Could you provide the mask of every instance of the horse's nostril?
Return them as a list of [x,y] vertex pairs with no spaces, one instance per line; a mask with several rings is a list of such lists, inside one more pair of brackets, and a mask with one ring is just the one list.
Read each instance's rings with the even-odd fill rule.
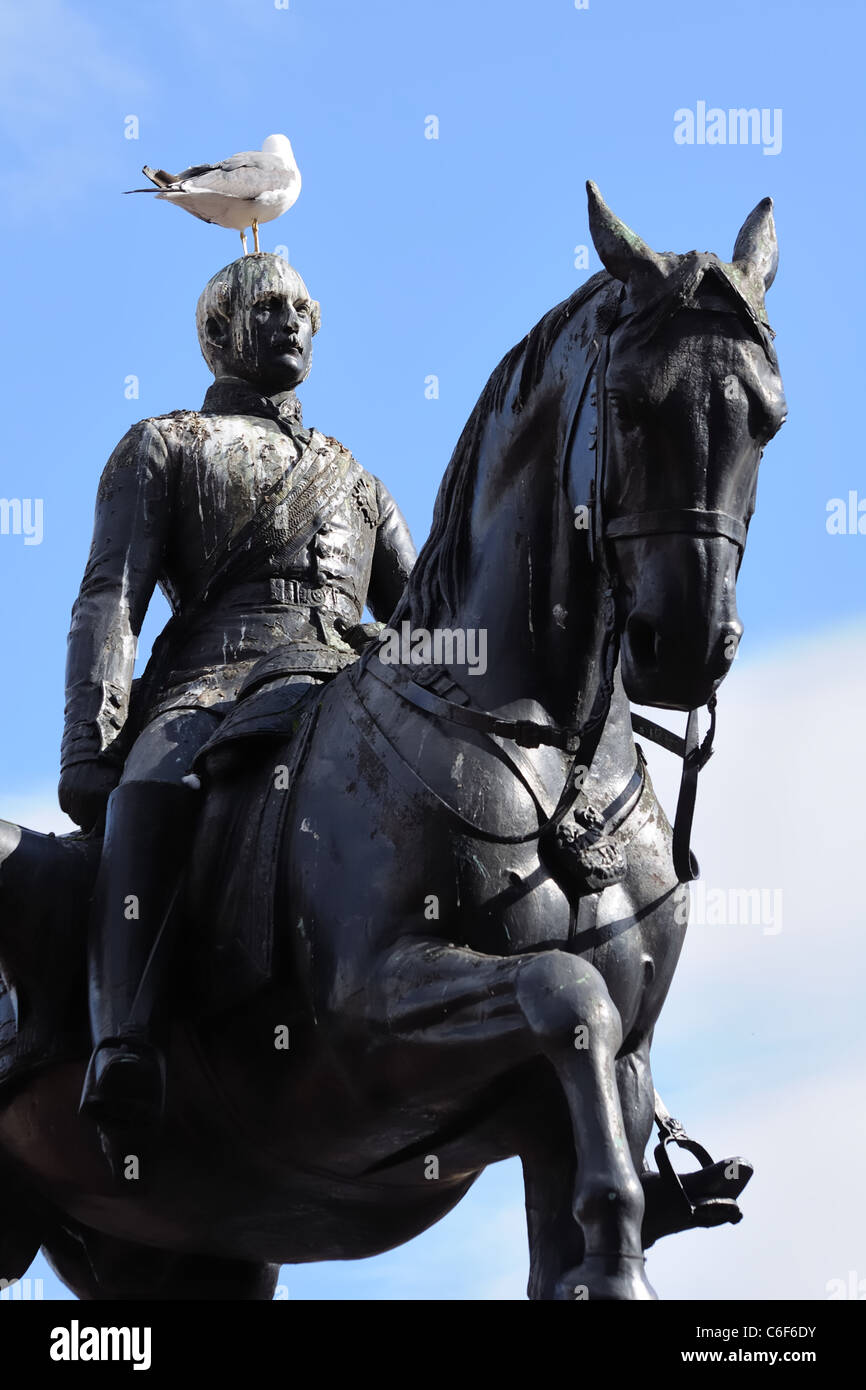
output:
[[627,634],[630,652],[633,663],[642,667],[650,667],[656,665],[657,647],[657,631],[649,621],[638,616],[634,616],[629,619],[627,626]]

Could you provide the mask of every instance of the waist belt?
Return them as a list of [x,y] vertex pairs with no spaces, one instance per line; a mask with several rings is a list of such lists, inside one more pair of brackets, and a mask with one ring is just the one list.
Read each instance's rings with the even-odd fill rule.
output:
[[232,601],[249,599],[255,605],[275,604],[303,608],[326,608],[345,618],[354,625],[360,622],[361,610],[358,604],[347,595],[330,585],[311,587],[292,579],[273,578],[234,586],[232,590]]

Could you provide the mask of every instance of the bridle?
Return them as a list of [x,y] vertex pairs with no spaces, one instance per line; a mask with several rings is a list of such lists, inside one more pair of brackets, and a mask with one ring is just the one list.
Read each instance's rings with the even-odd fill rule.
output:
[[[746,543],[748,524],[727,512],[697,508],[669,508],[607,517],[604,508],[606,467],[608,460],[607,435],[608,403],[606,379],[610,353],[611,324],[594,363],[596,422],[594,439],[595,467],[588,507],[591,520],[590,531],[593,561],[604,565],[609,573],[607,542],[663,534],[685,534],[695,536],[721,536],[734,543],[739,551],[738,570]],[[632,712],[631,721],[634,732],[655,742],[681,757],[683,765],[673,832],[673,861],[678,880],[683,884],[699,877],[699,864],[690,847],[691,831],[697,791],[698,774],[712,755],[716,724],[716,698],[713,694],[707,705],[711,726],[702,742],[699,733],[699,708],[689,712],[685,737],[681,738],[655,722]]]
[[[441,694],[432,689],[433,680],[399,679],[392,669],[371,661],[377,647],[368,648],[350,679],[360,701],[359,680],[364,669],[392,688],[401,699],[433,717],[516,743],[520,748],[555,747],[574,756],[554,813],[528,834],[516,836],[493,835],[466,821],[464,825],[478,835],[502,843],[525,843],[552,833],[564,818],[580,795],[588,742],[591,762],[609,710],[618,651],[609,583],[606,590],[609,610],[599,664],[601,674],[590,714],[580,727],[546,725],[530,720],[506,720],[471,705],[453,680]],[[748,525],[728,513],[695,508],[664,509],[607,518],[603,510],[606,451],[607,394],[605,384],[613,325],[605,332],[604,341],[589,368],[565,434],[565,446],[561,455],[561,488],[565,490],[565,473],[588,387],[595,376],[595,388],[589,402],[597,407],[593,443],[595,467],[587,506],[592,520],[588,532],[591,562],[603,567],[605,580],[609,575],[607,543],[624,538],[675,533],[703,536],[720,535],[737,544],[742,559]],[[631,714],[632,730],[681,757],[683,766],[673,832],[672,857],[679,883],[695,880],[700,872],[690,841],[699,772],[712,755],[716,721],[716,695],[707,703],[711,723],[704,740],[700,739],[698,709],[690,710],[684,739],[641,715]],[[446,807],[461,823],[465,820],[452,807]],[[460,700],[446,698],[451,692],[463,696]]]

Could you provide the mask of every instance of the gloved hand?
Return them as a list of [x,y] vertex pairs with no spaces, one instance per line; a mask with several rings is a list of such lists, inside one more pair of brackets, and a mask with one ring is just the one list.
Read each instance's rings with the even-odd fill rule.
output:
[[96,758],[73,764],[62,772],[59,785],[58,794],[61,809],[86,832],[92,830],[104,816],[107,800],[120,780],[122,768],[113,762]]
[[355,624],[351,626],[337,618],[335,625],[338,632],[345,642],[361,655],[369,644],[378,640],[384,628],[385,624],[377,622]]

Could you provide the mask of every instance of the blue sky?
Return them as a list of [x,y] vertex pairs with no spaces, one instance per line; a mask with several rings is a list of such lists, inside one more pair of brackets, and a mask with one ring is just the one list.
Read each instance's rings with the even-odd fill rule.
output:
[[[610,205],[658,250],[712,249],[729,258],[744,215],[768,192],[774,196],[781,255],[778,278],[767,299],[789,403],[789,421],[765,456],[738,604],[746,626],[740,659],[729,683],[741,743],[726,750],[744,786],[780,710],[753,692],[824,679],[837,737],[862,696],[865,536],[827,535],[827,501],[854,492],[866,500],[859,408],[865,295],[858,233],[863,225],[862,6],[789,0],[440,0],[435,6],[393,0],[152,0],[147,6],[46,1],[0,12],[0,130],[3,130],[5,196],[1,216],[9,273],[6,275],[0,496],[43,499],[44,533],[40,546],[0,534],[0,622],[8,651],[2,687],[2,816],[53,825],[68,616],[85,562],[99,472],[117,440],[136,419],[199,404],[210,378],[196,345],[194,303],[209,275],[237,255],[237,234],[209,227],[152,199],[120,197],[139,185],[144,162],[172,169],[260,145],[266,134],[289,134],[305,181],[299,204],[264,228],[263,250],[285,245],[323,311],[323,326],[303,395],[305,421],[339,437],[384,480],[402,505],[419,543],[428,530],[433,498],[455,440],[482,386],[504,351],[600,265],[592,250],[587,271],[574,268],[574,247],[589,243],[584,182],[595,178]],[[382,1261],[287,1274],[292,1296],[393,1297],[411,1286],[419,1297],[516,1296],[514,1279],[497,1283],[502,1241],[514,1251],[520,1203],[514,1164],[487,1175],[454,1216],[407,1250]],[[718,1080],[741,1071],[750,1094],[805,1081],[789,1060],[795,1041],[768,1034],[759,1066],[742,1037],[725,1056],[750,1057],[751,1066],[722,1066],[710,1043],[719,1024],[710,953],[700,1028],[676,986],[669,1035],[688,1038],[683,1049],[666,1050],[664,1015],[656,1052],[697,1111],[711,1115],[699,1070],[718,1062]],[[703,102],[781,111],[781,151],[766,155],[760,145],[677,145],[674,112]],[[732,828],[719,782],[706,793],[706,825],[717,838],[718,875],[735,860],[742,833],[743,872],[771,872],[750,864],[743,827]],[[827,1086],[837,1081],[857,1030],[843,998],[834,1013],[833,1051],[821,1062]],[[817,697],[795,705],[788,690],[792,758],[810,746],[819,717]],[[855,771],[850,739],[822,775],[835,802]],[[776,836],[790,897],[803,911],[790,837]],[[713,1288],[715,1256],[699,1243],[696,1287]],[[142,636],[142,661],[167,614],[157,599]],[[790,788],[787,815],[802,797],[803,816],[813,804],[804,778]],[[755,1001],[770,992],[756,959]],[[425,139],[425,118],[438,117],[439,140]],[[436,400],[425,398],[425,378],[440,378]],[[139,399],[126,399],[128,376],[139,378]]]

